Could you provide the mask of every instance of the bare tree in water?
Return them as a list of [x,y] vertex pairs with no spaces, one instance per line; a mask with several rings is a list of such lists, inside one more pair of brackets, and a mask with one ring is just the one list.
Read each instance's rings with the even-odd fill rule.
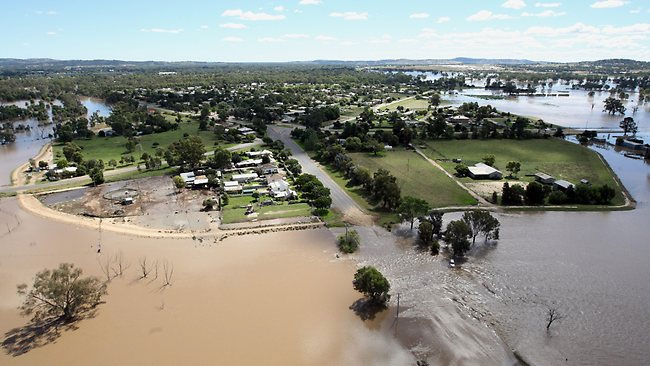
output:
[[123,253],[120,251],[115,257],[115,265],[112,269],[116,278],[117,276],[121,277],[125,271],[129,268],[130,265],[124,259]]
[[162,286],[171,286],[171,282],[173,274],[174,269],[173,264],[169,264],[166,260],[163,265],[164,277],[164,285]]
[[142,258],[140,258],[139,262],[141,273],[141,278],[147,278],[151,270],[151,269],[147,263],[147,258],[146,256]]
[[546,327],[547,331],[549,331],[551,326],[554,322],[559,321],[567,317],[566,316],[566,315],[561,313],[555,305],[548,305],[547,308],[547,312],[546,319],[547,323]]

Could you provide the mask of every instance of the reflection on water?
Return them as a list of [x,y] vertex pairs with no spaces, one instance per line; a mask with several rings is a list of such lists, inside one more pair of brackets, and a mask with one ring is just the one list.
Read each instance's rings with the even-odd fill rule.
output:
[[[448,94],[443,97],[456,106],[469,102],[476,102],[482,105],[491,105],[499,110],[521,115],[538,117],[549,123],[574,128],[603,129],[618,129],[619,122],[624,118],[620,115],[614,116],[602,112],[604,100],[610,96],[610,92],[597,92],[592,96],[588,96],[589,92],[584,90],[572,90],[570,85],[566,85],[566,81],[555,82],[551,87],[537,87],[537,93],[569,93],[569,96],[544,97],[514,96],[508,96],[497,90],[486,90],[482,88],[465,89],[457,93]],[[650,132],[650,103],[638,104],[639,94],[635,92],[627,92],[629,97],[624,103],[627,109],[625,116],[632,116],[638,124],[640,132]],[[441,78],[443,74],[409,72],[413,75],[425,75],[426,80],[435,80]],[[485,80],[472,79],[466,82],[478,86],[485,86]],[[476,96],[494,97],[504,99],[484,99]]]
[[[30,130],[22,132],[16,133],[16,140],[13,144],[0,145],[0,185],[6,185],[10,184],[10,173],[17,167],[23,164],[36,155],[43,145],[50,141],[48,137],[52,132],[52,114],[51,109],[48,109],[49,121],[45,122],[39,121],[33,118],[15,121],[14,124],[30,125]],[[96,110],[102,116],[108,116],[111,112],[111,108],[100,99],[87,97],[84,97],[79,100],[88,110],[87,115],[88,119]],[[11,102],[0,102],[0,105],[16,105],[24,108],[29,102],[25,100]],[[50,104],[61,106],[61,101],[55,100]],[[41,100],[34,100],[37,105]]]

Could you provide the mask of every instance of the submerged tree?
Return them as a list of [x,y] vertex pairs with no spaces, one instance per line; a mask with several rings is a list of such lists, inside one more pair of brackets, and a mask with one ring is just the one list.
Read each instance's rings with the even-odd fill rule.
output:
[[20,307],[23,315],[32,315],[34,320],[42,320],[54,317],[68,322],[72,321],[79,315],[96,307],[100,302],[102,296],[106,294],[106,283],[101,282],[97,277],[88,277],[82,278],[82,270],[69,263],[61,263],[57,269],[51,270],[47,269],[37,273],[31,289],[25,284],[17,286],[19,295],[25,296],[25,300]]
[[425,200],[409,196],[403,198],[401,203],[398,208],[398,212],[403,220],[410,222],[410,229],[413,229],[414,222],[417,217],[426,214],[429,209],[429,205]]
[[501,223],[487,211],[477,210],[464,212],[462,219],[470,229],[470,235],[472,238],[472,245],[474,245],[476,237],[480,234],[484,234],[487,240],[492,234],[498,231]]
[[353,282],[354,289],[362,293],[367,297],[368,297],[370,302],[381,305],[386,303],[390,297],[388,293],[390,289],[390,285],[387,279],[375,268],[371,266],[364,266],[356,271]]
[[626,117],[620,122],[619,126],[623,129],[625,135],[629,134],[630,133],[635,136],[638,131],[638,126],[637,124],[632,117]]

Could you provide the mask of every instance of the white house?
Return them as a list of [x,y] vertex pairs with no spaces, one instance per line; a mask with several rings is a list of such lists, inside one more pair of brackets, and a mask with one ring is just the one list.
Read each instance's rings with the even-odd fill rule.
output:
[[195,178],[195,176],[194,172],[183,172],[185,173],[180,173],[180,177],[182,178],[184,182],[186,187],[190,187],[193,186]]
[[258,174],[256,173],[246,173],[244,174],[234,174],[231,179],[238,182],[247,182],[254,179],[258,178]]
[[247,159],[249,160],[244,160],[237,163],[236,164],[237,167],[239,168],[254,167],[259,165],[262,164],[263,160],[261,159]]
[[492,179],[497,180],[502,178],[503,174],[498,170],[486,164],[482,163],[478,163],[473,166],[468,167],[469,171],[469,176],[473,179]]
[[240,182],[232,181],[224,181],[224,191],[227,192],[241,192],[242,190],[242,186],[238,183]]
[[271,151],[264,149],[266,150],[258,151],[250,151],[246,152],[246,155],[250,158],[260,158],[266,156],[273,156],[273,154]]

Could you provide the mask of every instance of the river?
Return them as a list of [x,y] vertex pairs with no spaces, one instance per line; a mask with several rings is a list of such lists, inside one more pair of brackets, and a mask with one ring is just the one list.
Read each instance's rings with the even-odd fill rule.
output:
[[[13,124],[18,124],[29,125],[32,130],[16,133],[16,142],[5,145],[0,145],[0,186],[10,184],[10,173],[17,167],[23,164],[36,155],[43,145],[51,141],[48,137],[52,132],[53,125],[51,109],[48,109],[49,119],[48,124],[44,123],[32,118],[14,121]],[[81,97],[80,101],[88,109],[86,117],[89,118],[96,111],[102,116],[108,116],[111,112],[111,108],[100,99],[88,97]],[[0,102],[0,105],[16,105],[21,107],[25,107],[29,101],[23,100],[12,102]],[[61,105],[60,101],[56,100],[51,104]],[[41,100],[34,100],[37,104]]]

